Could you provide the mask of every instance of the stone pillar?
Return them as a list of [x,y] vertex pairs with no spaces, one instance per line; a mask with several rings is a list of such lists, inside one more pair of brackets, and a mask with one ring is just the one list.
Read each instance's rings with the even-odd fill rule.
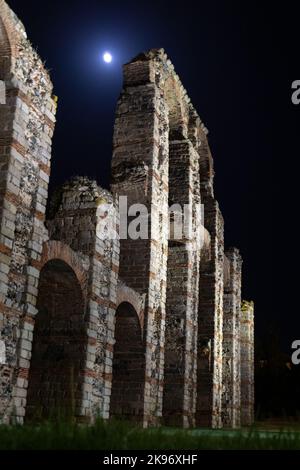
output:
[[213,183],[214,177],[213,159],[210,150],[207,138],[207,129],[201,125],[198,129],[198,151],[200,158],[200,182],[201,202],[204,207],[204,231],[206,235],[207,242],[201,253],[199,291],[198,341],[197,401],[196,420],[196,426],[221,427],[222,389],[222,356],[223,312],[223,275],[224,253],[224,221],[218,203],[214,197],[214,187]]
[[41,257],[43,241],[46,237],[46,230],[44,225],[50,169],[51,143],[55,123],[56,101],[52,97],[52,84],[42,62],[28,41],[22,24],[4,1],[0,0],[0,78],[3,95],[0,106],[0,224],[0,339],[4,339],[6,350],[6,364],[0,365],[2,379],[0,386],[0,420],[7,422],[12,415],[19,422],[23,421],[25,410],[34,316],[37,314],[36,303],[39,272],[35,265]]
[[[146,296],[146,328],[145,337],[146,367],[144,425],[158,423],[162,413],[162,393],[164,385],[164,345],[169,350],[166,367],[167,376],[165,399],[165,418],[187,425],[193,424],[193,411],[195,407],[195,386],[196,362],[192,351],[196,350],[197,324],[196,313],[198,301],[196,293],[198,289],[200,247],[192,255],[186,244],[177,245],[174,240],[168,245],[168,195],[171,204],[200,203],[199,158],[196,145],[198,129],[202,124],[169,60],[163,50],[159,49],[141,54],[124,67],[124,88],[118,103],[115,126],[112,168],[112,189],[116,194],[127,197],[128,206],[135,204],[144,204],[148,212],[149,238],[121,240],[120,276],[128,285]],[[177,371],[173,369],[172,330],[176,322],[175,330],[183,336],[182,357],[175,360]],[[175,288],[177,273],[185,282],[180,286],[182,297],[181,302],[175,308],[172,296],[178,298],[179,294]],[[168,294],[170,310],[168,314],[166,329],[167,337],[165,341],[167,262],[169,256]],[[173,405],[167,398],[175,385],[177,398],[173,394]],[[138,208],[135,206],[130,208],[132,217]],[[179,266],[177,255],[183,264]],[[169,156],[174,159],[173,167]],[[122,229],[122,212],[121,208],[121,233]],[[179,312],[173,315],[174,308]]]
[[144,425],[159,423],[162,414],[163,358],[166,291],[168,224],[168,130],[167,108],[161,98],[161,91],[156,83],[158,78],[155,74],[155,62],[149,57],[143,56],[124,66],[124,87],[117,108],[114,135],[114,144],[112,166],[112,190],[117,196],[127,196],[127,206],[130,210],[129,217],[135,216],[135,212],[141,209],[137,206],[132,207],[133,204],[143,204],[149,213],[141,216],[140,220],[147,221],[148,233],[136,240],[128,238],[122,233],[124,225],[129,228],[133,218],[128,219],[129,224],[123,221],[128,212],[120,207],[120,235],[120,276],[128,286],[142,294],[146,294],[145,313],[145,329],[144,340],[146,359],[146,368],[144,406]]
[[211,258],[200,262],[200,272],[199,301],[198,328],[198,372],[196,426],[221,427],[221,415],[222,399],[221,395],[222,383],[222,339],[223,317],[223,274],[224,252],[224,225],[222,216],[217,202],[211,197],[202,198],[204,205],[204,224],[210,235],[211,239]]
[[224,427],[235,428],[240,426],[240,409],[241,405],[240,398],[240,328],[241,283],[241,267],[242,261],[239,252],[235,247],[225,252],[224,263],[224,274],[223,327],[223,363],[222,372],[223,378],[222,401],[222,423]]
[[253,302],[242,301],[240,323],[240,337],[241,359],[241,426],[251,426],[254,422],[254,306]]
[[78,415],[89,420],[101,415],[105,419],[109,417],[109,412],[112,378],[112,365],[114,338],[116,303],[119,262],[119,241],[117,232],[118,220],[118,209],[112,196],[109,192],[99,187],[96,182],[84,177],[77,177],[66,183],[54,198],[52,206],[53,214],[53,219],[48,222],[50,238],[62,241],[76,251],[88,256],[89,262],[89,274],[85,320],[87,338],[86,353],[86,361],[82,371],[84,400]]
[[174,223],[170,235],[168,251],[168,264],[167,287],[165,361],[164,399],[163,408],[164,423],[187,427],[195,425],[196,383],[197,320],[200,258],[200,243],[190,235],[182,233],[175,233],[181,223],[184,230],[183,221],[187,229],[189,223],[191,228],[196,234],[200,223],[199,157],[189,140],[170,141],[169,168],[169,200],[178,205],[178,209],[184,211],[184,205],[189,208],[185,215],[187,220],[183,220],[177,212],[172,213]]

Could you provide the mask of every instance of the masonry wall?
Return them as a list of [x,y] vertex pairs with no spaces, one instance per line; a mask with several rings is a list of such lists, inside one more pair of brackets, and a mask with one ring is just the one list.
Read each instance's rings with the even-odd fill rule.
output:
[[222,356],[223,364],[222,370],[223,378],[222,401],[222,422],[224,427],[234,428],[240,426],[241,420],[241,375],[240,352],[240,320],[241,298],[241,258],[238,250],[234,248],[226,250],[224,260],[224,288],[223,311],[223,352]]
[[142,424],[144,415],[144,391],[145,369],[145,357],[141,331],[141,327],[137,313],[131,304],[127,302],[123,302],[118,307],[116,313],[115,342],[113,354],[113,372],[112,391],[110,403],[110,417],[127,420]]
[[241,327],[240,337],[241,349],[241,424],[244,426],[248,426],[254,424],[254,306],[253,302],[243,301],[241,308],[241,321],[240,319]]
[[200,265],[198,331],[198,361],[197,406],[196,422],[198,426],[203,426],[222,427],[221,417],[222,403],[221,397],[222,389],[222,355],[223,301],[223,274],[224,252],[224,232],[223,219],[219,209],[218,203],[212,198],[207,198],[204,202],[204,215],[205,225],[209,232],[211,237],[211,259],[205,261]]
[[[146,293],[144,346],[146,357],[144,412],[144,424],[156,424],[161,420],[162,410],[164,330],[165,315],[168,229],[167,204],[168,154],[163,148],[168,143],[168,130],[167,111],[160,99],[160,90],[154,82],[154,72],[151,61],[137,61],[124,66],[124,88],[118,103],[116,115],[112,167],[112,189],[115,194],[127,197],[128,206],[136,203],[145,204],[149,214],[147,239],[121,239],[120,264],[120,276],[128,286],[134,288],[138,293]],[[121,223],[120,230],[123,230],[121,209]]]
[[81,373],[83,377],[83,392],[84,398],[80,415],[92,418],[100,415],[108,419],[109,413],[112,378],[112,364],[115,328],[115,319],[119,262],[119,242],[117,233],[118,219],[118,212],[113,198],[109,192],[100,188],[96,182],[83,177],[77,177],[66,183],[55,196],[52,205],[52,219],[48,221],[49,235],[52,240],[60,240],[75,251],[82,253],[89,259],[89,265],[88,269],[89,275],[86,290],[85,324],[86,330],[86,359]]
[[[213,191],[213,162],[207,139],[207,131],[193,107],[163,50],[152,50],[138,56],[124,68],[124,87],[118,104],[115,131],[112,169],[113,173],[112,188],[116,194],[128,197],[127,204],[144,203],[150,211],[149,224],[152,240],[121,240],[120,274],[127,284],[146,295],[146,318],[145,349],[150,367],[146,367],[145,423],[158,422],[161,414],[165,423],[219,427],[231,421],[234,426],[239,424],[239,333],[238,312],[234,326],[234,343],[229,345],[235,383],[233,389],[233,404],[222,413],[222,403],[226,405],[223,391],[231,387],[223,382],[229,375],[221,369],[229,364],[223,361],[224,244],[224,225],[223,218]],[[189,250],[186,244],[166,231],[166,221],[164,217],[167,201],[170,205],[191,202],[193,198],[204,205],[204,229],[210,238],[208,250],[201,252],[201,246],[196,250],[197,255]],[[160,386],[155,389],[154,371],[160,363]],[[153,293],[159,313],[158,323],[153,321]],[[226,294],[227,315],[234,315],[228,304],[233,302]],[[161,346],[153,355],[153,344],[158,338]],[[153,415],[154,410],[158,420],[147,419],[147,414]],[[238,303],[239,292],[234,292],[234,305]],[[163,275],[163,283],[158,283],[157,278]],[[225,328],[226,336],[229,321],[227,316]],[[161,409],[161,394],[163,386],[163,406]],[[166,255],[166,242],[168,238],[168,250]],[[198,220],[199,232],[202,221]],[[164,256],[158,256],[161,249]]]
[[[128,285],[147,295],[146,308],[146,330],[145,343],[146,353],[145,422],[153,422],[152,418],[148,420],[147,415],[155,415],[158,422],[163,412],[164,421],[189,425],[194,423],[196,371],[197,314],[200,246],[191,248],[186,244],[169,239],[168,226],[168,205],[189,203],[194,209],[200,202],[199,159],[195,144],[202,124],[164,51],[160,48],[138,56],[124,68],[124,87],[118,104],[114,138],[114,149],[112,165],[113,178],[112,189],[117,194],[128,197],[128,204],[142,203],[148,207],[151,240],[121,240],[120,275]],[[163,387],[165,387],[164,413],[162,409]],[[199,222],[195,216],[192,224],[195,228]],[[179,298],[181,291],[181,301],[175,305],[174,298]],[[180,353],[174,360],[175,350]],[[183,262],[179,264],[177,257]]]
[[31,351],[33,322],[37,312],[36,305],[39,272],[35,267],[35,262],[40,259],[45,235],[44,221],[50,169],[51,141],[55,121],[56,103],[52,96],[52,85],[47,72],[37,54],[32,48],[21,23],[7,5],[5,1],[0,0],[0,78],[3,97],[0,107],[0,236],[0,282],[0,337],[6,344],[6,365],[0,365],[1,378],[0,389],[0,414],[2,421],[6,422],[9,415],[21,423],[25,414],[26,394]]
[[[196,385],[197,318],[200,258],[200,240],[195,237],[201,221],[200,192],[199,157],[189,140],[175,140],[169,142],[169,202],[176,204],[172,213],[168,247],[166,321],[165,360],[164,393],[163,411],[164,423],[180,426],[190,427],[195,425]],[[176,206],[189,208],[190,228],[181,213],[176,212]]]

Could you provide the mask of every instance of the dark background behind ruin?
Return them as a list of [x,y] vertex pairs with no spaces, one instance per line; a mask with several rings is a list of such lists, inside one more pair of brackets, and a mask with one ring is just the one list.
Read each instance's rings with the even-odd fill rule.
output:
[[[259,2],[203,1],[193,2],[119,1],[73,0],[53,1],[29,0],[10,0],[9,4],[26,24],[28,34],[51,72],[55,94],[59,96],[58,119],[54,139],[51,190],[74,174],[90,175],[106,188],[109,184],[112,138],[115,107],[122,84],[121,64],[128,61],[139,52],[154,47],[164,47],[175,66],[197,110],[210,131],[209,139],[215,161],[216,191],[226,223],[226,246],[240,246],[244,262],[243,298],[255,301],[256,335],[261,341],[271,327],[279,332],[280,347],[289,354],[291,342],[300,336],[300,316],[293,300],[291,284],[292,276],[288,270],[278,269],[278,263],[292,258],[291,221],[286,215],[287,204],[292,198],[290,192],[283,192],[282,183],[289,178],[299,148],[297,132],[300,110],[291,104],[291,82],[297,78],[297,12],[292,1],[284,10]],[[107,67],[101,59],[101,53],[107,49],[113,53],[114,62]],[[288,290],[283,303],[279,303],[284,284]],[[278,281],[278,289],[272,283]]]

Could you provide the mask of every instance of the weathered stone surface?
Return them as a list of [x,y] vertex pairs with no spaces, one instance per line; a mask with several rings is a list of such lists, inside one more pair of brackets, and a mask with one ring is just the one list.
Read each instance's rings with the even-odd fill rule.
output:
[[241,374],[240,351],[240,321],[241,299],[241,258],[237,249],[233,248],[225,252],[224,263],[224,288],[223,311],[223,353],[222,364],[223,368],[222,373],[223,377],[222,384],[222,420],[223,426],[232,428],[239,427],[241,423]]
[[41,193],[47,195],[48,183],[43,176],[50,173],[51,143],[55,120],[56,104],[52,97],[52,85],[47,71],[28,40],[23,26],[5,2],[0,0],[0,78],[6,94],[5,102],[0,105],[0,243],[0,251],[2,258],[2,273],[0,299],[0,307],[3,317],[0,330],[8,352],[8,360],[1,374],[1,391],[4,395],[4,399],[0,401],[0,414],[5,422],[8,415],[14,416],[19,422],[23,419],[25,407],[25,395],[21,404],[14,406],[14,397],[20,397],[20,389],[16,385],[19,377],[27,374],[31,352],[20,349],[20,338],[25,316],[31,318],[36,311],[36,293],[30,271],[26,268],[32,266],[33,261],[41,258],[42,246],[46,236],[46,231],[43,223],[46,203],[46,197],[40,198]]
[[243,301],[241,307],[240,330],[241,378],[241,424],[244,426],[252,425],[254,421],[254,306],[253,302]]
[[[111,416],[122,417],[148,425],[167,424],[185,426],[235,427],[253,422],[253,304],[244,302],[241,310],[241,257],[236,249],[224,251],[224,223],[213,189],[214,169],[205,128],[163,49],[156,49],[140,54],[124,67],[124,86],[117,106],[113,146],[111,194],[86,177],[76,177],[67,182],[54,194],[50,206],[49,220],[45,223],[51,155],[51,141],[55,124],[56,100],[52,95],[52,84],[43,63],[28,41],[23,26],[4,0],[0,0],[0,339],[5,347],[4,361],[0,362],[0,422],[21,422],[61,410],[72,414],[80,421],[92,422],[99,415],[106,419]],[[149,237],[134,239],[117,236],[121,229],[118,196],[127,196],[127,205],[144,204],[148,211],[147,220]],[[190,230],[181,237],[176,233],[174,204],[190,207],[188,223]],[[174,207],[169,221],[169,206]],[[204,212],[198,210],[202,203]]]

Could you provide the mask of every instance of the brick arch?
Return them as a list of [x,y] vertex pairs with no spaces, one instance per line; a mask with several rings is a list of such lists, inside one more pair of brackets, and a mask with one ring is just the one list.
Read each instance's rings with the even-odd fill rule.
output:
[[122,302],[116,310],[114,339],[115,341],[113,352],[112,379],[110,406],[110,418],[125,419],[130,421],[142,423],[144,414],[144,398],[145,376],[145,368],[146,364],[145,347],[142,336],[142,331],[137,313],[133,306],[127,302]]
[[200,158],[200,172],[201,190],[201,194],[204,198],[207,196],[213,196],[213,188],[214,172],[213,161],[208,142],[206,135],[200,129],[199,134],[200,143],[198,151]]
[[[40,265],[41,269],[50,261],[55,259],[64,261],[74,272],[81,287],[83,293],[85,294],[87,289],[88,274],[89,268],[89,263],[86,259],[84,260],[75,252],[67,245],[59,241],[51,240],[44,244],[43,249],[41,261]],[[83,265],[85,261],[86,265]]]
[[41,270],[38,289],[37,306],[38,313],[34,323],[32,349],[28,379],[28,385],[26,415],[26,421],[48,418],[62,413],[79,417],[83,398],[83,369],[86,358],[86,346],[88,339],[85,320],[85,302],[83,292],[76,274],[70,265],[64,259],[56,257],[48,260]]
[[169,120],[169,127],[170,137],[175,139],[180,136],[187,137],[189,116],[188,118],[188,110],[187,105],[183,96],[181,86],[176,80],[174,75],[171,73],[164,83],[164,97],[165,101],[168,106]]
[[132,305],[137,314],[142,332],[143,332],[144,328],[144,310],[145,296],[139,294],[133,289],[129,287],[123,283],[119,282],[117,288],[117,300],[116,304],[117,308],[123,303],[127,303]]
[[10,11],[8,6],[4,0],[0,0],[0,79],[5,80],[9,74],[11,69],[12,49],[12,33],[13,25],[12,25],[9,17]]

